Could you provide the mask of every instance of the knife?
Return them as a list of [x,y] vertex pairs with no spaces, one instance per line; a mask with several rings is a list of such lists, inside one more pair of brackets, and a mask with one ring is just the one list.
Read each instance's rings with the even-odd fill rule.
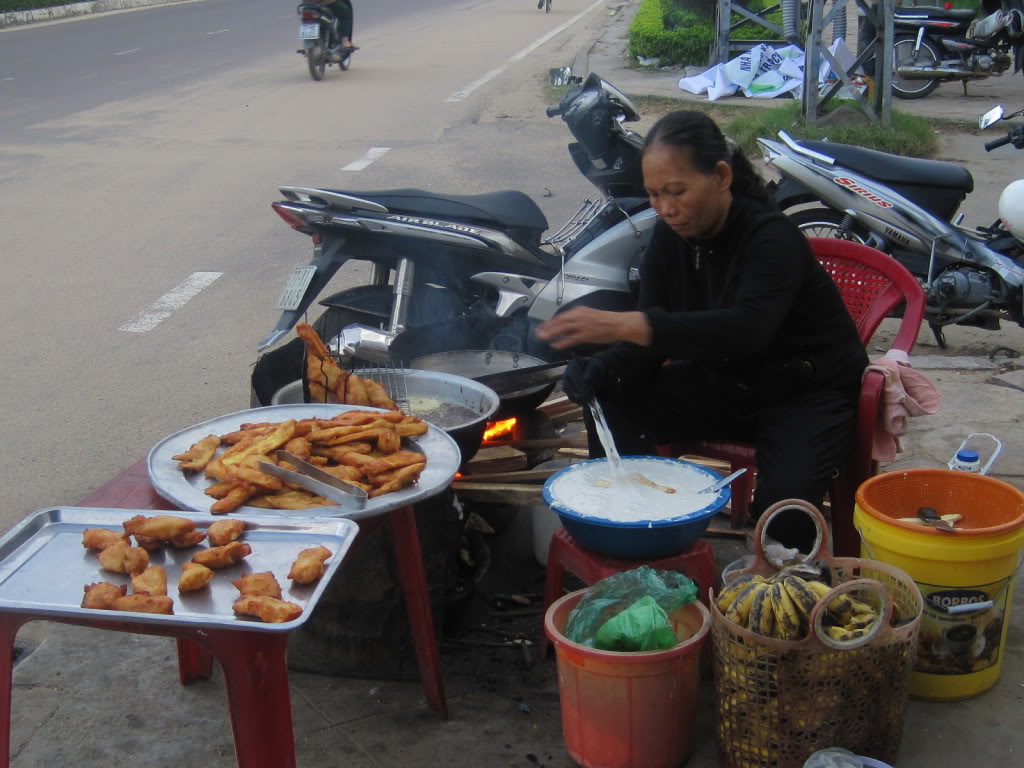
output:
[[564,373],[567,361],[561,361],[522,368],[474,377],[476,381],[489,387],[500,395],[549,383],[558,380]]
[[368,494],[364,489],[336,477],[282,449],[275,452],[277,458],[299,468],[302,472],[293,471],[266,461],[260,461],[260,471],[287,482],[296,485],[337,503],[344,508],[355,510],[363,509],[368,499]]
[[950,532],[956,531],[954,526],[949,522],[941,518],[934,508],[922,507],[918,511],[919,518],[929,525],[939,530]]

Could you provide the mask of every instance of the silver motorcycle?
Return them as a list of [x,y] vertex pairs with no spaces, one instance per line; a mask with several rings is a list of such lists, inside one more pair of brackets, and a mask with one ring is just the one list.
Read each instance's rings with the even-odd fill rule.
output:
[[[834,237],[864,243],[892,255],[919,280],[927,296],[926,318],[940,346],[946,346],[942,328],[954,324],[996,330],[1004,320],[1024,326],[1024,245],[997,221],[989,227],[961,228],[963,214],[953,219],[962,201],[973,189],[973,179],[967,170],[955,164],[907,158],[853,146],[817,141],[795,140],[782,131],[778,140],[758,139],[766,163],[781,174],[781,180],[772,186],[779,205],[808,237]],[[998,120],[995,110],[981,119],[983,128]],[[1009,137],[986,145],[991,148],[1013,141]]]

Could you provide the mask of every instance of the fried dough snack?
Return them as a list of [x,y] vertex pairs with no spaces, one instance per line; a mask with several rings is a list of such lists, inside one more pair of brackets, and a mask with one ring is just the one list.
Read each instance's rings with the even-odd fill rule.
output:
[[168,541],[173,547],[180,549],[189,548],[196,546],[207,539],[207,534],[197,530],[184,533],[174,537]]
[[118,611],[173,615],[173,599],[165,595],[161,596],[134,594],[121,597],[114,600],[112,609]]
[[83,546],[88,549],[103,550],[119,542],[129,542],[129,534],[112,530],[100,528],[88,528],[83,531]]
[[243,596],[233,604],[233,610],[238,614],[255,616],[266,623],[282,623],[294,620],[302,614],[302,608],[297,604],[266,596]]
[[189,592],[198,590],[204,588],[210,583],[214,576],[214,571],[207,567],[193,562],[187,562],[182,565],[182,572],[178,584],[178,588],[179,592]]
[[149,552],[154,552],[160,550],[164,547],[165,542],[155,538],[142,535],[136,535],[135,538],[137,546],[142,548]]
[[123,585],[119,586],[108,582],[102,582],[84,586],[84,596],[80,607],[85,608],[107,610],[113,610],[113,606],[116,599],[125,596],[128,588]]
[[193,445],[188,451],[172,457],[174,461],[179,461],[181,469],[187,471],[199,471],[204,469],[214,455],[221,442],[221,438],[215,435],[209,435]]
[[267,596],[280,599],[282,595],[281,587],[271,571],[256,573],[246,573],[238,579],[230,581],[243,596]]
[[140,547],[131,547],[127,541],[122,541],[101,551],[99,555],[99,561],[102,568],[115,573],[131,574],[140,573],[148,567],[149,561],[149,554]]
[[140,595],[167,596],[167,577],[165,569],[161,566],[151,566],[141,573],[131,575],[132,590],[134,594]]
[[332,556],[332,551],[322,545],[314,548],[308,548],[301,551],[292,565],[288,574],[289,578],[300,584],[309,584],[321,578],[325,571],[323,563]]
[[245,530],[245,523],[241,520],[233,519],[218,521],[210,525],[208,529],[208,533],[209,541],[212,546],[222,546],[240,537]]
[[251,547],[247,544],[236,541],[232,541],[227,544],[219,547],[213,547],[200,552],[192,558],[192,562],[205,566],[211,569],[220,569],[234,565],[252,552]]
[[169,541],[182,534],[195,530],[196,522],[186,518],[168,515],[159,515],[152,517],[146,517],[142,515],[136,515],[122,525],[128,534],[146,536],[164,541]]

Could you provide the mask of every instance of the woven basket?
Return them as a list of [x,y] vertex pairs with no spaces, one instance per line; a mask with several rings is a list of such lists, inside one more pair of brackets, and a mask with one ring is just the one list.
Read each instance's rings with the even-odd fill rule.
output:
[[[717,735],[721,764],[727,768],[801,768],[809,755],[822,748],[840,747],[890,763],[895,759],[900,744],[923,605],[921,594],[911,578],[892,566],[860,558],[831,558],[826,523],[818,510],[804,501],[788,500],[772,506],[762,517],[755,532],[756,559],[750,568],[736,574],[773,575],[778,569],[765,556],[761,544],[765,528],[773,516],[786,509],[800,508],[813,517],[819,528],[817,547],[808,560],[828,566],[832,574],[833,592],[820,601],[810,616],[811,629],[804,639],[792,641],[763,637],[726,619],[711,599],[715,686],[717,698]],[[884,618],[867,635],[849,643],[837,643],[820,629],[831,596],[854,592],[859,600],[873,604]]]

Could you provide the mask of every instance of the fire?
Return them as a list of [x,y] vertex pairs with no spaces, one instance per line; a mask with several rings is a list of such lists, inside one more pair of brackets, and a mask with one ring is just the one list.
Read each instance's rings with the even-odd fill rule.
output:
[[512,433],[517,422],[517,418],[513,417],[508,419],[501,420],[490,424],[485,431],[483,438],[485,442]]

